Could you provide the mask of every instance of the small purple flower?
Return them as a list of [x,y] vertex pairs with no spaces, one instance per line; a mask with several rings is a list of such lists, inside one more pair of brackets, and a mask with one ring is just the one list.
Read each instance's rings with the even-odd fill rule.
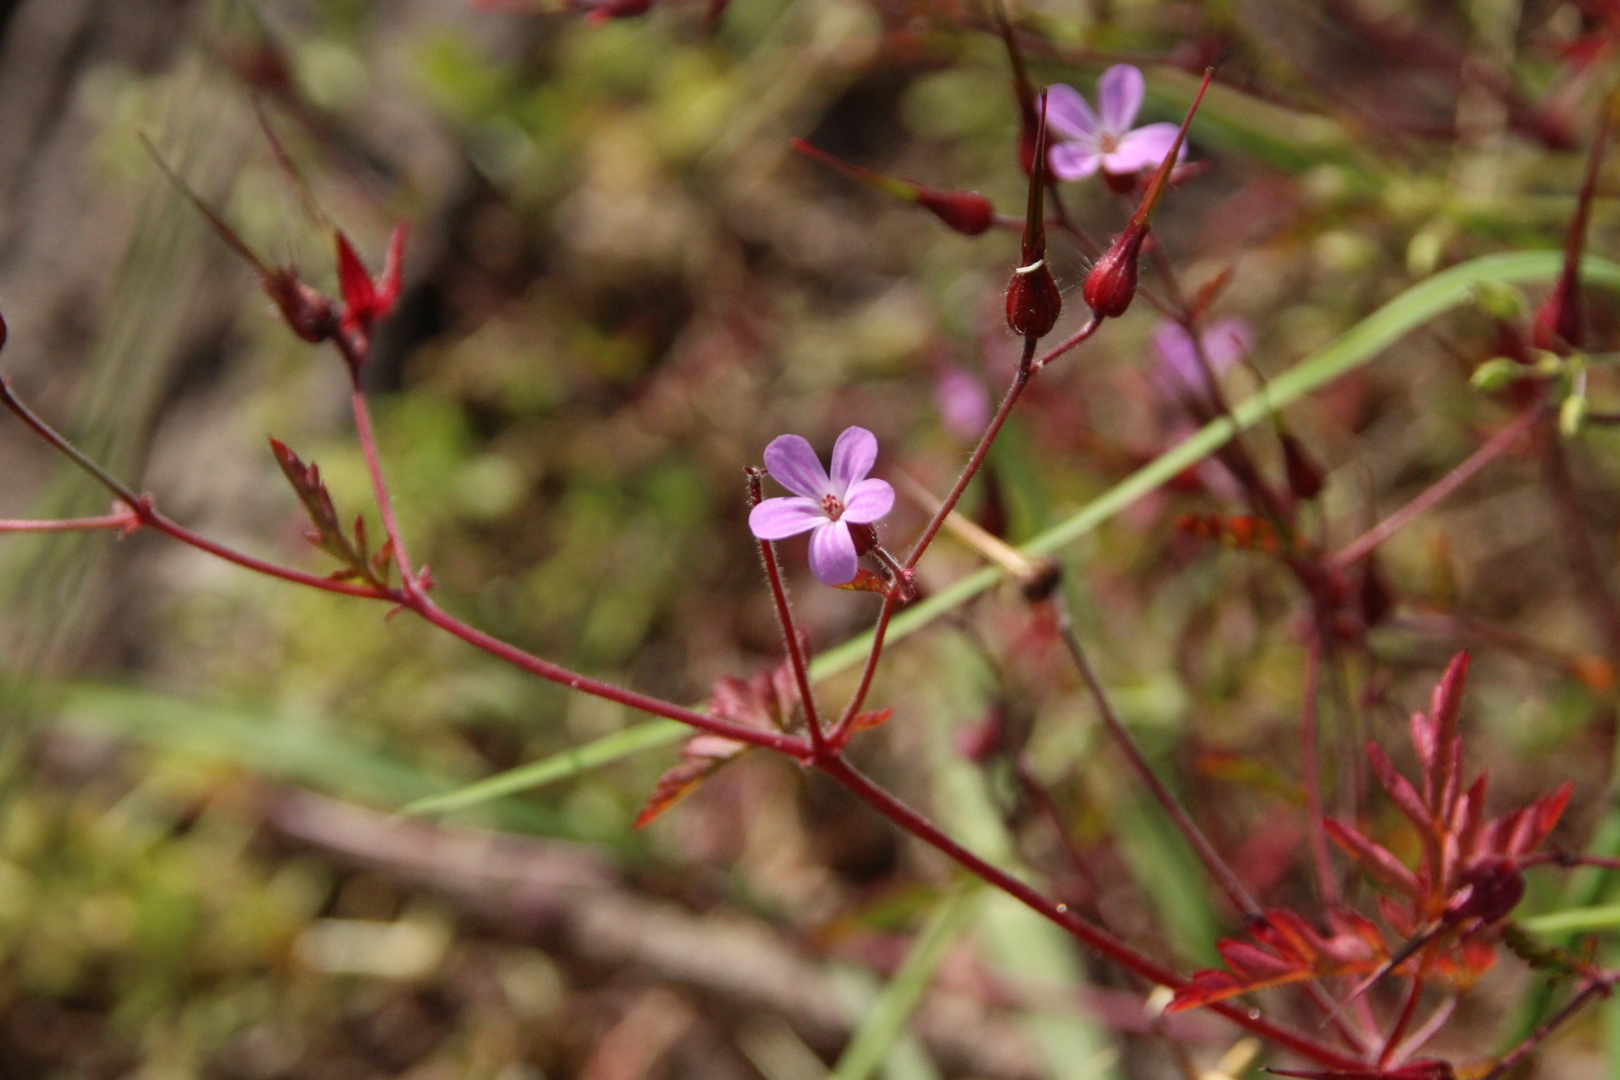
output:
[[795,496],[766,499],[752,509],[748,523],[755,538],[774,541],[810,531],[809,561],[813,575],[826,585],[844,585],[856,576],[858,555],[849,524],[869,524],[883,518],[893,506],[895,492],[886,481],[865,478],[876,460],[878,445],[875,436],[864,428],[851,426],[838,437],[833,450],[831,477],[824,468],[807,439],[790,433],[777,437],[766,447],[764,458],[768,473]]
[[[1173,393],[1188,392],[1201,396],[1207,393],[1207,384],[1198,362],[1193,340],[1186,330],[1176,322],[1164,321],[1153,331],[1152,342],[1169,377],[1170,389]],[[1210,324],[1200,336],[1205,356],[1217,376],[1249,353],[1252,341],[1252,331],[1245,319],[1229,318]]]
[[[1094,111],[1086,100],[1072,87],[1060,83],[1049,88],[1047,96],[1047,116],[1049,127],[1069,139],[1051,147],[1047,157],[1052,174],[1063,180],[1077,180],[1091,175],[1100,169],[1107,175],[1126,176],[1160,164],[1171,149],[1178,132],[1177,124],[1155,123],[1131,130],[1144,98],[1144,79],[1139,69],[1130,65],[1115,65],[1103,73],[1098,84],[1098,111]],[[1177,159],[1185,155],[1184,144]]]

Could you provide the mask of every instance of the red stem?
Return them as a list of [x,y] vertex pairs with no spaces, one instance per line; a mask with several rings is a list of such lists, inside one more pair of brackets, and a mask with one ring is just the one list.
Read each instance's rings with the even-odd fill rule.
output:
[[1313,628],[1307,647],[1301,722],[1301,753],[1307,811],[1310,821],[1310,838],[1318,886],[1326,907],[1338,907],[1340,899],[1337,879],[1333,871],[1325,828],[1320,779],[1318,692],[1321,660],[1321,632]]
[[357,435],[364,457],[374,496],[392,551],[393,560],[399,569],[402,589],[407,596],[415,596],[420,590],[413,573],[402,533],[399,528],[388,489],[382,471],[366,398],[357,380],[351,391],[351,407],[356,426]]
[[579,674],[502,641],[451,616],[419,591],[400,602],[428,622],[467,643],[528,672],[568,688],[603,698],[644,712],[674,720],[704,731],[738,741],[782,752],[802,761],[810,759],[811,751],[807,740],[784,734],[735,724],[631,690]]
[[1402,1039],[1414,1016],[1424,987],[1424,978],[1428,969],[1432,951],[1426,951],[1415,976],[1411,979],[1408,993],[1396,1022],[1391,1030],[1377,1059],[1378,1068],[1383,1068]]
[[1032,359],[1037,339],[1029,337],[1024,339],[1023,353],[1018,370],[1001,403],[959,477],[915,544],[902,567],[907,570],[913,569],[936,535],[982,464],[990,448],[1033,375]]
[[886,596],[873,632],[873,641],[858,685],[835,726],[832,738],[835,745],[842,746],[849,736],[849,729],[866,698],[871,686],[882,651],[888,626],[899,603],[899,581]]
[[100,516],[68,519],[30,520],[0,520],[0,533],[89,531],[117,529],[132,530],[141,525],[138,513],[131,511]]
[[[806,717],[812,755],[818,762],[825,756],[827,750],[799,636],[792,614],[773,544],[766,540],[759,540],[759,547],[766,570],[786,648],[795,677]],[[751,470],[749,486],[751,503],[757,505],[761,495],[759,475]]]
[[1052,600],[1060,631],[1072,660],[1083,680],[1114,743],[1127,759],[1132,769],[1177,827],[1237,910],[1247,918],[1260,917],[1263,913],[1259,905],[1173,794],[1158,776],[1119,717],[1081,646],[1066,605],[1057,596]]
[[1529,408],[1433,485],[1335,554],[1329,562],[1340,569],[1352,566],[1417,517],[1450,495],[1504,452],[1533,426],[1542,414],[1542,407],[1539,403]]
[[[1154,983],[1176,989],[1186,985],[1181,976],[1106,931],[1071,912],[1068,905],[1052,901],[1026,883],[967,850],[911,808],[859,772],[842,757],[834,757],[820,764],[821,769],[897,826],[945,854],[960,865],[1074,936],[1089,948]],[[1207,1007],[1254,1034],[1329,1068],[1347,1070],[1362,1067],[1364,1063],[1308,1036],[1266,1021],[1245,1007],[1221,1001]]]
[[1594,997],[1607,997],[1611,992],[1614,975],[1589,979],[1581,990],[1560,1010],[1499,1060],[1480,1080],[1501,1080],[1534,1051],[1559,1027],[1570,1019]]

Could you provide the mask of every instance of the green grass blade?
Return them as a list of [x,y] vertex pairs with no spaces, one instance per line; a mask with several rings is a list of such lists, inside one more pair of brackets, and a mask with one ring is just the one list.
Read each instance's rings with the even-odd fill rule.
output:
[[401,812],[411,814],[440,813],[463,809],[522,791],[546,785],[585,772],[644,750],[667,745],[689,735],[691,730],[677,721],[662,719],[627,728],[533,763],[506,771],[453,791],[418,799],[404,806]]
[[1519,925],[1529,932],[1541,935],[1555,935],[1576,934],[1620,928],[1620,905],[1612,904],[1551,912],[1519,920]]
[[[1519,284],[1551,281],[1561,269],[1562,253],[1555,251],[1531,251],[1486,256],[1449,268],[1405,290],[1334,341],[1272,380],[1265,393],[1248,398],[1233,409],[1238,426],[1245,429],[1320,387],[1365,364],[1412,331],[1443,313],[1468,303],[1475,285],[1484,282]],[[683,738],[686,730],[674,721],[660,720],[643,723],[535,763],[493,776],[457,791],[411,804],[405,810],[418,813],[457,809],[557,781],[635,753],[673,744]],[[1223,417],[1207,425],[1025,545],[1026,554],[1047,555],[1073,543],[1225,444],[1236,434],[1232,422]],[[996,585],[1006,572],[990,565],[944,588],[893,618],[886,641],[894,644]],[[810,675],[819,681],[864,662],[872,637],[866,632],[814,658]],[[1583,283],[1620,291],[1620,264],[1589,256],[1583,262]]]
[[[353,742],[316,717],[302,718],[219,704],[200,703],[164,693],[118,686],[82,683],[49,688],[52,722],[63,728],[115,735],[170,752],[224,761],[254,772],[381,807],[447,790],[452,783],[382,751]],[[506,802],[493,808],[495,821],[507,828],[550,835],[569,835],[560,815],[539,806]]]
[[870,1007],[838,1062],[833,1075],[834,1080],[867,1080],[887,1058],[951,946],[968,930],[977,914],[981,890],[972,884],[949,895],[935,910],[898,969]]

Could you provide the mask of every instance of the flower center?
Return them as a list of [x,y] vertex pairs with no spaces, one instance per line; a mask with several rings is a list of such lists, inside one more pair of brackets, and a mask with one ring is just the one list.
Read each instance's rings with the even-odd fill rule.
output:
[[1100,154],[1107,155],[1118,150],[1121,140],[1117,134],[1105,131],[1098,136],[1097,149]]
[[838,521],[844,511],[844,506],[836,495],[829,493],[823,496],[822,505],[824,511],[830,520]]

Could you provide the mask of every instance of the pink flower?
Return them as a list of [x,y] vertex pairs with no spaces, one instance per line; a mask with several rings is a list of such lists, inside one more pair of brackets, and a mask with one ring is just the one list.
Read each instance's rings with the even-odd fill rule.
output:
[[851,426],[840,435],[833,449],[831,475],[824,469],[808,440],[789,433],[775,438],[764,451],[765,464],[771,477],[795,494],[791,497],[765,499],[752,509],[748,523],[755,538],[772,542],[810,531],[809,561],[813,575],[824,584],[842,585],[856,577],[858,555],[849,524],[869,524],[883,518],[893,506],[895,492],[886,481],[865,478],[876,460],[878,445],[875,436],[864,428]]
[[[1184,328],[1176,323],[1165,320],[1153,332],[1152,341],[1161,361],[1162,368],[1168,375],[1169,389],[1172,393],[1189,392],[1200,397],[1207,393],[1207,384],[1199,365],[1192,338]],[[1251,347],[1252,331],[1247,322],[1240,318],[1229,318],[1211,324],[1200,335],[1204,353],[1214,374],[1219,375],[1245,356]]]
[[[1047,119],[1050,128],[1068,138],[1049,149],[1048,162],[1053,174],[1063,180],[1077,180],[1091,175],[1100,169],[1107,175],[1126,176],[1160,164],[1173,146],[1179,128],[1173,123],[1155,123],[1131,130],[1144,98],[1144,79],[1139,69],[1129,65],[1115,65],[1103,73],[1098,84],[1098,111],[1094,111],[1085,99],[1069,85],[1057,84],[1048,89]],[[1185,155],[1184,145],[1177,159]]]
[[991,418],[991,405],[987,391],[980,380],[960,367],[948,366],[941,372],[935,384],[934,396],[944,427],[954,436],[962,440],[978,439]]

